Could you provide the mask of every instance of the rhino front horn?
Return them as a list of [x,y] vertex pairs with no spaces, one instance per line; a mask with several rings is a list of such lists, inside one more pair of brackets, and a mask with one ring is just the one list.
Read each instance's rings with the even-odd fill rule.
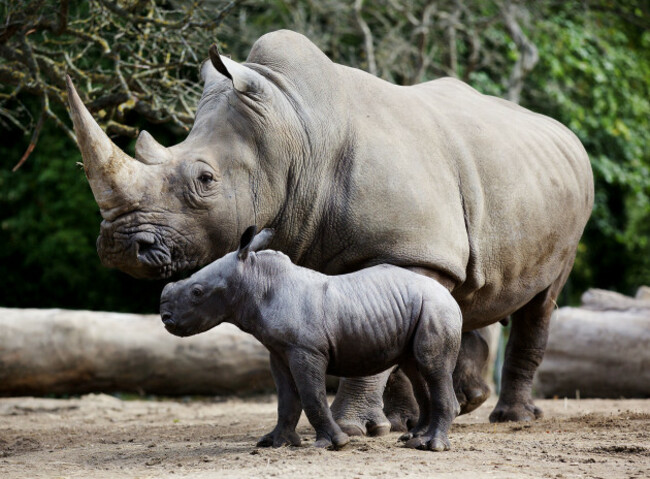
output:
[[109,222],[124,213],[137,208],[141,197],[146,165],[137,161],[125,153],[114,144],[94,119],[81,100],[69,76],[66,75],[67,90],[70,114],[83,160],[83,164],[85,173],[103,218]]

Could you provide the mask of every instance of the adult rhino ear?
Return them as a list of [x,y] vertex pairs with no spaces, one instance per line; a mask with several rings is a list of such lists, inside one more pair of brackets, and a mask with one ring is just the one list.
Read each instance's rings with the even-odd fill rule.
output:
[[243,261],[247,259],[252,243],[255,237],[257,230],[257,226],[253,225],[247,228],[242,235],[240,242],[239,248],[237,252],[237,256],[239,260]]
[[[231,80],[235,90],[243,94],[261,94],[265,87],[267,80],[257,72],[226,57],[220,55],[217,45],[213,44],[209,50],[210,62],[217,72]],[[204,73],[204,77],[207,81],[208,76]]]

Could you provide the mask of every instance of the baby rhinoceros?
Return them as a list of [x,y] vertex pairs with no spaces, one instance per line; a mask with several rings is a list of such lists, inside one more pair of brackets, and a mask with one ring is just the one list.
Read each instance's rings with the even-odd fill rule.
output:
[[452,383],[452,374],[460,346],[462,321],[460,309],[448,291],[436,281],[395,266],[382,265],[339,276],[328,276],[293,264],[286,255],[273,250],[260,251],[271,242],[272,230],[266,229],[255,236],[256,229],[253,225],[244,232],[238,251],[232,252],[210,264],[186,279],[166,285],[161,296],[161,317],[168,331],[179,336],[188,336],[202,332],[226,321],[255,336],[270,352],[271,366],[278,393],[278,422],[274,429],[260,439],[257,446],[301,445],[295,429],[303,408],[316,433],[315,446],[340,448],[349,442],[349,438],[334,421],[328,405],[325,387],[326,374],[347,377],[374,375],[395,365],[403,369],[411,381],[421,411],[418,423],[403,438],[409,447],[438,451],[450,449],[447,432],[459,409]]

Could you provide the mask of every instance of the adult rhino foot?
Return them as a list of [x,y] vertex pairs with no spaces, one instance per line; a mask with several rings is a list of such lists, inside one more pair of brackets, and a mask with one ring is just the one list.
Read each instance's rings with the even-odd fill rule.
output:
[[451,448],[450,441],[445,433],[438,432],[430,435],[427,434],[414,437],[410,439],[406,442],[406,447],[415,449],[436,451],[437,452],[448,450]]
[[460,406],[460,415],[466,414],[476,409],[488,399],[491,393],[489,386],[480,378],[472,378],[468,381],[460,384],[459,388],[455,390],[457,400]]
[[295,431],[279,431],[275,430],[263,436],[257,443],[257,447],[272,447],[276,448],[284,446],[301,446],[301,439]]
[[402,370],[398,368],[389,377],[383,397],[384,401],[384,411],[391,426],[391,431],[396,432],[405,432],[413,428],[418,421],[419,415],[419,408],[414,396],[412,386],[410,382]]
[[335,399],[331,406],[332,415],[342,431],[351,436],[367,435],[376,436],[386,435],[390,432],[391,424],[383,411],[382,394],[389,371],[378,375],[366,378],[342,378],[339,384],[339,389]]
[[347,445],[350,441],[349,436],[345,432],[341,432],[333,435],[333,437],[328,436],[324,436],[317,439],[313,446],[318,448],[335,449],[337,450],[342,448]]
[[454,388],[458,402],[460,406],[460,415],[469,413],[477,408],[489,398],[491,391],[483,378],[487,362],[489,351],[487,342],[478,331],[471,331],[462,334],[461,347],[453,375]]
[[512,404],[508,404],[499,400],[499,401],[489,417],[490,423],[508,422],[530,421],[541,418],[543,414],[542,410],[534,405],[532,400]]
[[359,416],[345,417],[335,420],[343,432],[350,436],[361,436],[365,435],[372,436],[382,436],[388,434],[391,430],[391,423],[386,417],[381,409],[366,411]]

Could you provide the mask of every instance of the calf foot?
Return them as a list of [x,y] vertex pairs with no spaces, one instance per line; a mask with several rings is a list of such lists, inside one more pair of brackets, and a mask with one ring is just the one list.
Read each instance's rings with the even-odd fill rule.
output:
[[342,433],[337,433],[330,437],[329,435],[325,435],[318,438],[314,444],[314,447],[320,448],[335,449],[340,449],[349,443],[350,439],[349,436],[344,432],[340,432]]
[[301,446],[301,439],[295,431],[290,431],[274,430],[260,438],[256,445],[259,447],[272,447],[276,448],[284,446]]
[[412,438],[406,442],[406,447],[415,449],[436,451],[436,452],[448,450],[452,447],[446,433],[440,432],[436,432],[432,434],[424,434]]
[[527,400],[510,404],[505,401],[499,400],[489,417],[490,423],[507,422],[530,421],[541,418],[543,414],[542,410],[534,405],[532,399]]

